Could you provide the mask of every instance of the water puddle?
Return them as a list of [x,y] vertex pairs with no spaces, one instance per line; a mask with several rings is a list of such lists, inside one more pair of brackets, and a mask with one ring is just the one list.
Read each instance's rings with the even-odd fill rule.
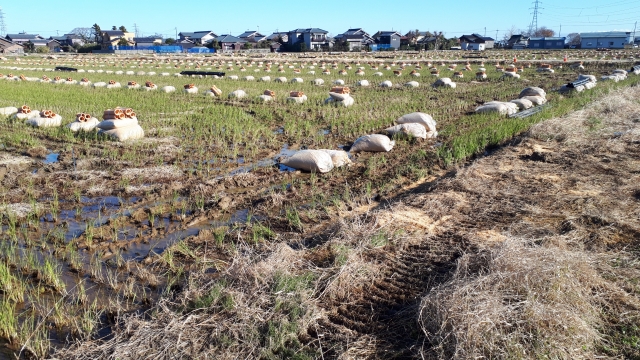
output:
[[58,162],[59,154],[57,153],[51,153],[47,155],[44,160],[44,164],[50,164]]

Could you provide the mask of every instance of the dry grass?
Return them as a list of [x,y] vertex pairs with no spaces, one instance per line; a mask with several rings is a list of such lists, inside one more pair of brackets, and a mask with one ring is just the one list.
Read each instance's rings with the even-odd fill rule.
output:
[[459,359],[480,358],[529,358],[590,359],[595,357],[603,340],[601,330],[607,321],[604,314],[612,310],[640,310],[640,303],[637,298],[627,295],[623,289],[615,286],[601,276],[602,266],[607,267],[610,272],[616,273],[607,263],[587,252],[561,249],[562,239],[555,239],[552,244],[545,246],[532,245],[529,240],[510,238],[498,247],[482,254],[464,256],[459,262],[456,273],[450,282],[433,290],[423,299],[420,314],[421,325],[427,337],[441,358]]

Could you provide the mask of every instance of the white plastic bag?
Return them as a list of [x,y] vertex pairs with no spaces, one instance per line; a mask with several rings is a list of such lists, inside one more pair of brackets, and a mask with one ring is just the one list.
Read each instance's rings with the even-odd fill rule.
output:
[[408,123],[406,124],[401,124],[390,127],[384,130],[384,131],[388,136],[392,137],[396,135],[405,137],[409,135],[418,138],[427,139],[427,130],[422,124],[416,123]]
[[61,116],[56,114],[53,118],[49,118],[37,117],[31,118],[26,121],[26,124],[36,127],[59,127],[61,124],[62,117]]
[[84,122],[76,121],[73,122],[67,125],[67,126],[70,130],[74,132],[83,131],[88,132],[94,130],[96,127],[100,122],[97,118],[92,117]]
[[329,154],[320,150],[302,150],[289,157],[284,159],[280,163],[286,166],[296,169],[311,172],[316,172],[325,173],[331,171],[334,167],[333,160]]
[[100,130],[99,133],[106,135],[114,139],[119,141],[123,141],[139,139],[144,137],[144,130],[137,124],[116,128],[109,130]]
[[422,125],[430,132],[436,132],[436,121],[428,114],[420,112],[415,112],[408,114],[404,115],[396,120],[396,124],[402,124],[417,123]]
[[359,138],[355,141],[351,147],[350,152],[362,152],[360,151],[369,152],[387,152],[391,150],[395,145],[395,141],[392,141],[388,136],[379,134],[374,134],[370,135],[366,135]]
[[538,96],[544,98],[546,98],[546,92],[542,89],[538,87],[528,87],[521,91],[520,95],[519,93],[519,98],[521,98],[529,96]]
[[131,126],[138,125],[138,122],[137,118],[123,118],[125,119],[109,120],[105,120],[100,122],[96,127],[102,130],[109,130],[128,127]]
[[348,153],[343,150],[336,150],[322,149],[318,151],[322,151],[326,153],[331,157],[334,167],[340,167],[346,165],[353,163],[352,162],[349,157]]
[[542,105],[546,103],[546,99],[545,97],[537,96],[523,96],[525,97],[521,97],[521,99],[526,99],[530,101],[536,106]]
[[519,99],[511,100],[510,102],[515,104],[518,106],[519,110],[525,110],[530,108],[533,107],[533,103],[530,100],[526,99],[522,98],[524,99]]

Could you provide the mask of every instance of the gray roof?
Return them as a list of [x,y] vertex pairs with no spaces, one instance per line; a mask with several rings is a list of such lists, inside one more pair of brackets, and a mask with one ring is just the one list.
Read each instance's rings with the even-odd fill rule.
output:
[[617,31],[611,31],[607,32],[596,32],[580,33],[580,35],[582,39],[587,38],[619,38],[621,37],[626,38],[630,36],[631,32]]
[[57,40],[53,39],[34,39],[29,41],[32,41],[30,42],[37,46],[45,46],[51,42],[58,42]]
[[41,39],[43,38],[39,35],[35,34],[7,34],[6,37],[7,39],[11,39],[15,40],[17,39],[24,40],[22,39],[27,40]]
[[390,36],[395,35],[402,36],[401,34],[396,31],[380,31],[375,35],[378,36]]
[[241,38],[254,37],[258,37],[262,38],[265,37],[265,36],[257,31],[245,31],[245,32],[237,36],[237,37]]
[[188,37],[196,39],[200,39],[210,34],[215,37],[217,35],[211,31],[196,31],[194,32],[181,32],[180,34],[184,37]]
[[277,40],[279,36],[286,37],[288,36],[288,32],[275,32],[265,38],[268,40]]
[[217,41],[221,43],[246,43],[247,41],[243,39],[227,34],[223,34],[225,35],[221,35],[215,39],[217,40]]
[[159,37],[135,37],[134,36],[133,41],[137,43],[138,42],[154,42],[158,40],[163,40]]
[[321,33],[326,34],[329,32],[322,29],[316,28],[307,28],[305,29],[300,28],[293,30],[289,31],[291,34],[291,32],[300,33]]
[[60,42],[61,41],[65,42],[69,39],[65,36],[52,36],[48,39],[53,40],[55,40]]
[[563,41],[567,38],[563,37],[530,37],[529,40],[532,41]]
[[108,31],[103,31],[103,33],[111,37],[114,36],[124,36],[124,32],[120,30],[106,30]]

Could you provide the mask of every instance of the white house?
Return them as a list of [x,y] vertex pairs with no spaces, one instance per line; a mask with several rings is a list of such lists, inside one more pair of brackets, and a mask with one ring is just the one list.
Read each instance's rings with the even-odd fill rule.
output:
[[632,37],[631,32],[615,31],[610,31],[608,32],[598,32],[582,33],[580,34],[581,40],[581,45],[582,49],[610,48],[613,49],[622,49],[626,45],[632,43]]

